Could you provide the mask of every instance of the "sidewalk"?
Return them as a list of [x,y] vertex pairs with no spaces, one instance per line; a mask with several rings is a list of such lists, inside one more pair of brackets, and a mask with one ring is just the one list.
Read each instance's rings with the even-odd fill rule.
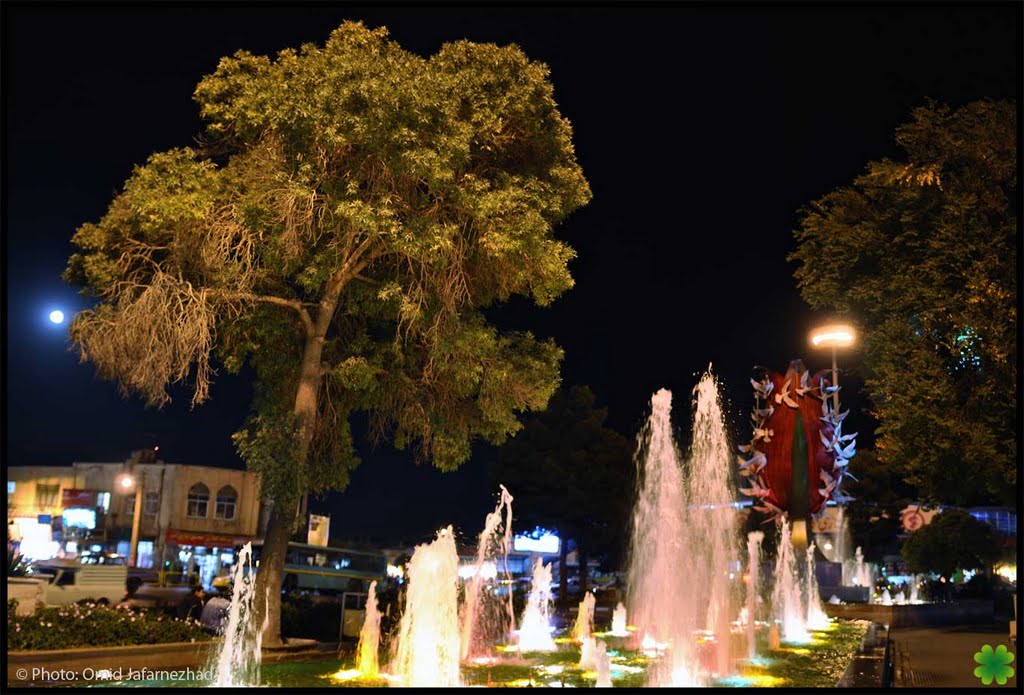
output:
[[[894,671],[895,687],[927,688],[932,687],[985,687],[973,672],[976,665],[973,657],[986,643],[997,649],[1000,644],[1005,645],[1012,652],[1016,652],[1008,640],[1008,632],[1005,622],[988,625],[973,625],[930,627],[893,628],[890,633]],[[1010,665],[1014,670],[1014,676],[1008,679],[1005,688],[1017,688],[1017,672],[1021,669],[1017,654]],[[994,682],[989,687],[1000,687]]]

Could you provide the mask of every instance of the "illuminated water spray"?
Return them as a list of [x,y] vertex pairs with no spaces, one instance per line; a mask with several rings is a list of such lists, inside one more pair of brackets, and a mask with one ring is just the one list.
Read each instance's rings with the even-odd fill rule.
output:
[[458,602],[458,558],[452,527],[448,526],[438,532],[434,542],[417,546],[408,564],[406,598],[391,670],[402,685],[408,687],[454,687],[460,685],[460,634]]
[[614,636],[627,636],[630,634],[627,629],[627,610],[624,604],[620,602],[615,607],[613,614],[610,634]]
[[593,630],[595,606],[596,600],[594,594],[590,592],[585,592],[583,599],[579,605],[577,617],[572,630],[572,638],[576,641],[581,642],[586,638],[590,636]]
[[557,648],[551,636],[552,628],[549,617],[551,600],[552,568],[551,564],[545,565],[539,556],[534,567],[530,592],[526,604],[518,636],[518,645],[520,652],[545,651],[553,651]]
[[610,657],[607,652],[606,644],[602,641],[597,644],[595,658],[595,669],[597,673],[597,677],[595,687],[612,687],[611,672],[611,662]]
[[788,642],[805,643],[810,641],[810,636],[806,629],[804,603],[802,599],[797,566],[788,519],[784,517],[780,526],[780,532],[774,576],[775,581],[772,596],[773,609],[776,620],[781,622],[781,640]]
[[376,595],[376,581],[372,581],[369,586],[365,610],[364,622],[360,632],[357,650],[357,669],[363,677],[376,677],[379,673],[378,659],[381,615],[378,608],[378,603]]
[[807,628],[811,630],[822,630],[828,627],[831,622],[829,618],[822,609],[816,573],[815,550],[815,544],[811,543],[806,551],[807,591],[807,603],[806,618]]
[[255,576],[252,565],[252,542],[245,544],[240,551],[234,570],[232,596],[223,633],[223,642],[215,662],[215,674],[213,685],[219,687],[259,686],[259,669],[261,658],[262,629],[252,624],[253,600],[255,593]]
[[[490,652],[495,643],[506,638],[514,625],[514,615],[511,590],[504,593],[504,599],[493,591],[487,590],[497,577],[497,572],[501,571],[505,579],[509,578],[507,557],[511,548],[512,530],[512,496],[502,484],[498,503],[494,510],[486,516],[484,526],[479,536],[476,560],[473,574],[467,581],[461,622],[460,655],[462,660]],[[493,568],[494,572],[488,573],[486,568]]]
[[710,675],[697,658],[695,632],[708,630],[715,635],[715,666],[711,669],[724,676],[731,670],[729,648],[731,601],[728,571],[736,555],[734,493],[730,480],[731,453],[714,377],[707,371],[694,390],[693,434],[690,455],[685,468],[672,436],[671,413],[672,393],[662,388],[651,399],[651,415],[640,434],[637,456],[638,487],[633,519],[629,573],[629,614],[647,644],[668,644],[669,656],[649,669],[649,682],[655,685],[704,685]]
[[746,634],[748,646],[748,658],[756,658],[756,645],[755,632],[760,572],[760,548],[765,534],[760,531],[753,531],[748,533],[747,547],[748,551],[748,579],[746,601]]

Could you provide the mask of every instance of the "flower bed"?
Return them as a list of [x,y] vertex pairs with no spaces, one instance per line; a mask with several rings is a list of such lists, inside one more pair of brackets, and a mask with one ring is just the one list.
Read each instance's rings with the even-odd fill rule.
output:
[[24,650],[52,650],[96,646],[111,646],[203,641],[213,638],[196,620],[176,620],[161,612],[135,612],[88,603],[54,607],[37,606],[35,612],[28,616],[16,614],[16,600],[8,601],[7,632],[7,649],[11,651]]

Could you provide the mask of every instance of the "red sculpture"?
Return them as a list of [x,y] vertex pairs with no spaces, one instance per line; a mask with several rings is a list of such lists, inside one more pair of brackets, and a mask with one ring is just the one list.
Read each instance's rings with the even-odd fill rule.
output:
[[766,368],[760,381],[751,379],[755,392],[755,407],[752,414],[753,436],[750,443],[738,448],[750,458],[739,457],[740,473],[749,479],[751,486],[740,491],[760,499],[756,510],[771,514],[767,521],[779,521],[784,512],[794,519],[821,512],[830,498],[841,504],[853,499],[838,491],[844,476],[854,477],[847,472],[848,461],[855,453],[855,434],[842,435],[842,423],[848,413],[833,407],[833,396],[837,391],[826,369],[811,376],[801,359],[792,360],[784,376]]

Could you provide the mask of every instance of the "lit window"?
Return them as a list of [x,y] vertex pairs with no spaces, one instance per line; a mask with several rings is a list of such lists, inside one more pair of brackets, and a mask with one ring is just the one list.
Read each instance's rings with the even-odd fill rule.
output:
[[236,508],[238,495],[232,486],[225,486],[218,491],[216,500],[215,515],[216,519],[230,520],[234,519],[236,515]]
[[36,488],[35,503],[37,508],[42,509],[51,508],[57,506],[60,492],[60,488],[59,484],[47,484],[37,483]]
[[147,492],[145,501],[144,512],[145,516],[156,516],[159,510],[160,502],[160,492]]
[[187,500],[187,516],[195,518],[206,518],[208,514],[209,490],[203,483],[197,483],[190,488]]

